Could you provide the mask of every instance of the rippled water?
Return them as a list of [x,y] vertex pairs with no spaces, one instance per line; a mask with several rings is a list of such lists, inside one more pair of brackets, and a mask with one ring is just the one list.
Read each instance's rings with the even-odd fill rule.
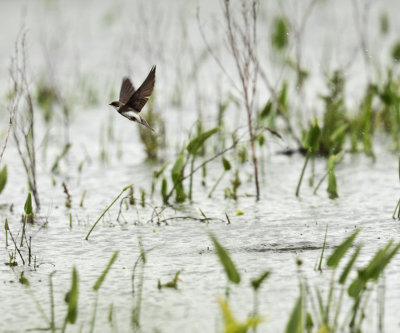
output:
[[[37,223],[28,227],[28,234],[32,236],[32,250],[37,262],[37,268],[19,266],[13,269],[0,264],[0,332],[16,332],[46,326],[32,297],[18,281],[21,271],[30,282],[32,292],[49,316],[49,273],[55,272],[53,278],[57,323],[62,323],[66,310],[64,296],[70,287],[72,266],[78,269],[80,290],[78,322],[69,331],[88,330],[95,299],[92,287],[114,252],[120,250],[119,257],[109,273],[99,295],[95,333],[112,331],[107,321],[108,309],[112,302],[119,332],[129,331],[131,313],[135,303],[132,293],[132,268],[139,254],[138,237],[142,239],[145,249],[150,249],[145,267],[141,323],[144,332],[212,332],[221,330],[221,316],[216,297],[225,293],[226,276],[214,252],[207,232],[212,231],[229,251],[242,276],[241,285],[231,288],[230,304],[238,318],[244,318],[252,312],[253,295],[248,282],[265,270],[271,270],[272,274],[262,287],[259,296],[259,312],[268,318],[260,327],[259,332],[282,332],[299,293],[296,258],[303,260],[302,271],[307,277],[311,286],[328,287],[330,272],[319,273],[313,270],[321,251],[327,225],[327,253],[358,227],[363,228],[357,239],[364,244],[358,265],[367,262],[377,249],[392,239],[399,241],[399,225],[391,218],[399,193],[397,157],[389,152],[388,138],[378,139],[376,163],[364,156],[346,156],[336,169],[340,197],[333,201],[328,199],[323,185],[315,197],[305,181],[298,199],[294,194],[304,157],[297,155],[289,157],[278,154],[288,144],[270,138],[261,163],[262,175],[262,199],[255,204],[254,197],[244,195],[254,193],[253,183],[246,180],[252,172],[251,165],[240,166],[243,185],[238,189],[241,196],[237,202],[224,199],[223,189],[229,185],[231,175],[226,176],[210,200],[206,194],[221,172],[219,161],[208,167],[207,189],[203,189],[199,175],[195,178],[193,203],[164,210],[162,217],[184,216],[188,218],[158,224],[151,220],[153,206],[161,204],[158,192],[147,207],[135,206],[123,211],[123,217],[117,222],[118,204],[111,209],[93,232],[89,241],[83,240],[90,226],[125,185],[133,183],[137,198],[141,187],[149,191],[152,172],[160,166],[145,163],[145,155],[139,143],[136,124],[129,123],[105,107],[111,87],[118,82],[124,70],[135,72],[134,64],[127,66],[128,47],[122,47],[120,58],[118,54],[123,26],[115,22],[108,28],[95,29],[107,13],[123,8],[124,2],[108,7],[109,3],[43,1],[38,7],[23,1],[0,3],[2,27],[9,26],[10,35],[1,39],[0,46],[4,56],[0,57],[2,74],[7,72],[7,62],[20,22],[10,17],[20,17],[30,32],[29,47],[32,52],[32,69],[38,68],[43,62],[39,46],[40,40],[51,41],[55,34],[50,27],[59,21],[60,26],[54,26],[55,32],[71,26],[60,54],[67,52],[69,66],[60,61],[60,74],[72,66],[99,83],[96,89],[105,94],[99,101],[99,107],[75,106],[70,131],[72,146],[68,159],[61,162],[59,175],[52,175],[49,168],[63,145],[63,135],[59,125],[50,128],[50,142],[46,159],[43,146],[38,144],[38,180],[42,207]],[[163,105],[173,90],[168,84],[167,55],[159,74],[160,108],[165,112],[169,148],[165,159],[173,162],[177,148],[192,126],[197,115],[190,90],[181,109]],[[21,229],[20,218],[27,192],[25,175],[12,141],[7,149],[4,161],[9,167],[9,182],[1,197],[0,220],[8,218],[11,230],[16,234]],[[385,327],[387,333],[399,330],[398,316],[400,293],[399,275],[400,258],[395,257],[385,273],[386,298]],[[110,162],[104,165],[99,161],[101,128],[112,122],[118,143],[109,143],[108,148]],[[188,31],[196,30],[195,5],[177,1],[167,11],[179,16],[173,9],[183,8],[187,16]],[[329,16],[330,11],[340,11],[336,4],[318,10],[317,21],[329,17],[335,27],[341,24],[340,14]],[[157,281],[168,282],[182,268],[178,290],[157,289]],[[205,123],[211,127],[214,123],[215,101],[208,101]],[[72,197],[72,210],[64,207],[65,197],[61,185],[65,180]],[[377,332],[377,317],[372,315],[366,318],[365,332]],[[8,261],[3,232],[0,238],[2,263]],[[325,172],[326,160],[316,159],[316,169],[319,176]],[[213,220],[206,224],[192,218],[201,218],[200,209]],[[147,72],[147,59],[140,59],[141,77]],[[88,153],[91,160],[78,173],[78,166]],[[375,314],[376,301],[373,293],[371,300],[371,313]],[[83,191],[87,192],[83,207],[78,206]],[[117,157],[118,144],[122,146],[123,154],[121,161]],[[395,1],[386,1],[385,6],[399,7]],[[43,134],[45,127],[39,123],[37,133]],[[0,87],[7,87],[7,80],[0,79]],[[226,223],[225,212],[230,216],[231,224]],[[152,54],[151,62],[157,62],[157,54]],[[127,21],[127,13],[123,10],[122,18]],[[241,210],[244,214],[237,217],[236,210]],[[8,209],[12,203],[14,207],[13,214]],[[70,48],[77,47],[76,56]],[[72,215],[72,229],[68,222]],[[85,57],[85,46],[90,55]]]

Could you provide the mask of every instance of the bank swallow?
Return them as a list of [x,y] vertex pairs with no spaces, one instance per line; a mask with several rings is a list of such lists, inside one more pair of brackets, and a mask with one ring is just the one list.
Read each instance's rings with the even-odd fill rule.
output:
[[154,86],[155,82],[155,78],[156,66],[153,66],[150,71],[147,77],[139,88],[136,91],[132,82],[128,77],[124,77],[121,86],[119,100],[111,102],[109,105],[113,106],[121,115],[132,121],[138,122],[153,131],[154,130],[141,115],[140,113],[142,109],[147,102],[153,91]]

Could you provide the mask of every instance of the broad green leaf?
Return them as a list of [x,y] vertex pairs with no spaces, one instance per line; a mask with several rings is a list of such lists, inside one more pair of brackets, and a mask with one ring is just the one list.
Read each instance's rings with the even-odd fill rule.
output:
[[196,154],[197,150],[204,144],[206,140],[214,134],[219,131],[219,129],[221,128],[217,127],[202,133],[195,138],[190,141],[186,148],[189,153],[193,155]]
[[25,203],[24,208],[25,215],[27,216],[31,215],[33,211],[32,206],[32,201],[31,194],[29,191],[28,196]]
[[78,314],[78,295],[79,291],[78,284],[78,275],[77,271],[75,267],[73,267],[72,276],[72,280],[71,289],[66,293],[65,297],[65,301],[68,305],[68,308],[66,317],[66,321],[72,324],[74,324],[76,321]]
[[117,258],[119,253],[119,251],[115,251],[113,255],[109,261],[105,269],[92,288],[96,291],[98,291],[105,279],[111,267]]
[[231,168],[231,164],[224,156],[222,159],[223,166],[225,171],[229,171]]
[[276,49],[280,51],[284,49],[288,46],[288,29],[289,31],[288,25],[285,18],[283,17],[279,17],[275,19],[273,28],[272,33],[271,40],[272,46]]
[[179,202],[183,202],[186,198],[182,182],[180,182],[180,180],[182,176],[184,166],[183,155],[182,153],[176,161],[171,171],[171,177],[173,181],[174,184],[177,184],[175,188],[176,196],[176,201]]
[[357,230],[354,232],[338,246],[336,248],[333,252],[329,257],[327,261],[327,265],[330,267],[336,268],[338,265],[340,261],[350,248],[352,245],[354,241],[360,230]]
[[302,297],[300,296],[297,301],[294,308],[293,309],[290,317],[288,322],[286,326],[285,333],[301,333],[302,331]]
[[318,124],[318,120],[316,119],[315,119],[313,124],[307,133],[304,143],[304,147],[310,151],[315,152],[319,150],[320,141],[321,135],[321,130]]
[[7,182],[7,167],[6,164],[0,172],[0,195],[4,189]]
[[260,117],[262,119],[266,118],[270,113],[272,108],[272,104],[271,100],[268,100],[265,106],[261,112]]
[[211,233],[210,232],[209,236],[213,243],[216,251],[216,253],[220,261],[224,268],[228,278],[232,283],[239,284],[241,279],[240,275],[235,266],[235,265],[232,260],[225,248],[219,243],[215,236]]

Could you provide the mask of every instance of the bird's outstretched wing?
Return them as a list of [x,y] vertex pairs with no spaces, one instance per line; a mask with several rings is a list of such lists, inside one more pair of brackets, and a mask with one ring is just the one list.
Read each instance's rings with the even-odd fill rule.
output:
[[131,81],[128,77],[124,77],[122,83],[120,93],[119,101],[123,103],[124,104],[126,104],[133,95],[135,91],[134,87]]
[[153,66],[150,72],[145,80],[142,84],[134,93],[126,104],[125,106],[128,107],[133,108],[135,111],[140,112],[141,110],[147,102],[153,91],[154,86],[155,82],[155,78],[156,66]]

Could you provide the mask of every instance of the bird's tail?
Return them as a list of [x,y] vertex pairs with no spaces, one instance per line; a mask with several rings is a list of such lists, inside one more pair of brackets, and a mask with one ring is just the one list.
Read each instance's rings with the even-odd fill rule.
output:
[[141,124],[145,126],[154,132],[154,130],[141,115],[139,115],[141,122]]

